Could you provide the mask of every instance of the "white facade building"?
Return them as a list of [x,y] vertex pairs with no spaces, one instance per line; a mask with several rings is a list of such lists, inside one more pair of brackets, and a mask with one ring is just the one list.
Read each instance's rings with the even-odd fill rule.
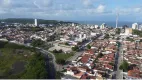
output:
[[37,26],[37,19],[35,19],[35,26]]
[[100,29],[104,29],[106,26],[106,24],[104,22],[100,27]]
[[95,28],[98,28],[100,26],[96,25],[95,24]]
[[138,23],[133,23],[132,25],[132,29],[140,29],[138,27]]

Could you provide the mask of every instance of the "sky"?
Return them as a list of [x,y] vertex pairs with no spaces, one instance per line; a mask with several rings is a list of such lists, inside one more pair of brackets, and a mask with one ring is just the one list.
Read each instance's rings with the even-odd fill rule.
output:
[[0,0],[0,18],[34,18],[52,20],[65,20],[84,21],[115,21],[116,17],[116,14],[119,13],[119,21],[127,21],[140,22],[142,19],[141,14],[142,16],[142,5],[141,7],[142,0]]

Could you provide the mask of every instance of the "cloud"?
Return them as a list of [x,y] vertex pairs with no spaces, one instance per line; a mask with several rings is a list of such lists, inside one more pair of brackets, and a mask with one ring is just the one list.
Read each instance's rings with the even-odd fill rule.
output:
[[142,8],[138,7],[136,8],[134,8],[134,12],[138,13],[141,12],[142,12]]
[[127,8],[117,8],[114,10],[112,10],[112,11],[115,15],[117,11],[120,15],[132,15],[141,14],[142,12],[142,7],[129,7]]
[[105,12],[105,6],[101,4],[96,8],[97,13],[101,13]]
[[10,6],[11,2],[11,0],[0,0],[0,7],[6,7]]
[[83,5],[88,8],[88,7],[92,7],[93,5],[91,0],[83,0]]
[[33,4],[39,8],[42,9],[43,8],[47,8],[52,6],[53,5],[53,1],[55,0],[41,0],[43,1],[39,0],[34,0]]

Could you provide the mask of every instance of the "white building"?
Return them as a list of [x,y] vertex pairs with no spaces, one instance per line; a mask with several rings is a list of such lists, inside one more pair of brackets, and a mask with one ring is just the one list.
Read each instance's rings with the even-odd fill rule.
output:
[[87,34],[84,34],[83,37],[84,39],[87,38]]
[[132,28],[126,28],[125,31],[125,33],[121,33],[120,35],[123,35],[128,36],[132,35]]
[[100,29],[104,29],[106,26],[106,24],[104,22],[100,27]]
[[142,24],[140,25],[139,26],[139,30],[142,30]]
[[95,24],[95,28],[98,28],[100,26],[96,25]]
[[90,36],[96,36],[96,33],[94,32],[89,33],[92,35]]
[[35,19],[35,26],[37,26],[37,19]]
[[125,34],[128,35],[132,35],[132,28],[126,28],[125,30]]
[[73,22],[72,24],[73,28],[75,25]]
[[133,23],[132,25],[132,29],[140,29],[138,27],[138,23]]

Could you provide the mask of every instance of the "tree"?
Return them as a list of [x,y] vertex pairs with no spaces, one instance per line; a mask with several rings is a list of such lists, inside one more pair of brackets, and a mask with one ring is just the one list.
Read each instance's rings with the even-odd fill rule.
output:
[[61,48],[58,52],[58,53],[62,53],[63,51]]
[[66,41],[65,45],[69,45]]
[[119,40],[121,38],[117,37],[116,40]]
[[134,40],[134,39],[127,37],[126,39],[129,41],[133,42]]
[[116,34],[120,34],[121,30],[122,29],[118,28],[116,30]]
[[142,37],[142,31],[136,30],[134,30],[132,31],[134,35],[140,35],[138,36]]
[[109,34],[105,34],[105,38],[104,36],[105,39],[109,39]]
[[78,46],[74,46],[73,48],[72,46],[72,51],[78,51],[79,49],[79,47]]
[[97,57],[98,58],[100,58],[104,56],[104,54],[100,53],[99,53]]
[[19,78],[26,79],[47,79],[48,77],[47,78],[48,74],[46,69],[45,62],[43,56],[39,53],[38,53],[34,54],[34,55],[31,59],[30,61],[26,67],[26,69],[22,76]]
[[43,46],[45,42],[40,39],[33,39],[31,43],[32,46],[36,47]]
[[91,49],[91,47],[88,43],[87,48],[87,49]]
[[54,48],[53,53],[57,53],[59,52],[55,49]]
[[123,61],[119,68],[119,69],[124,71],[125,72],[129,71],[128,70],[129,65],[127,61]]

